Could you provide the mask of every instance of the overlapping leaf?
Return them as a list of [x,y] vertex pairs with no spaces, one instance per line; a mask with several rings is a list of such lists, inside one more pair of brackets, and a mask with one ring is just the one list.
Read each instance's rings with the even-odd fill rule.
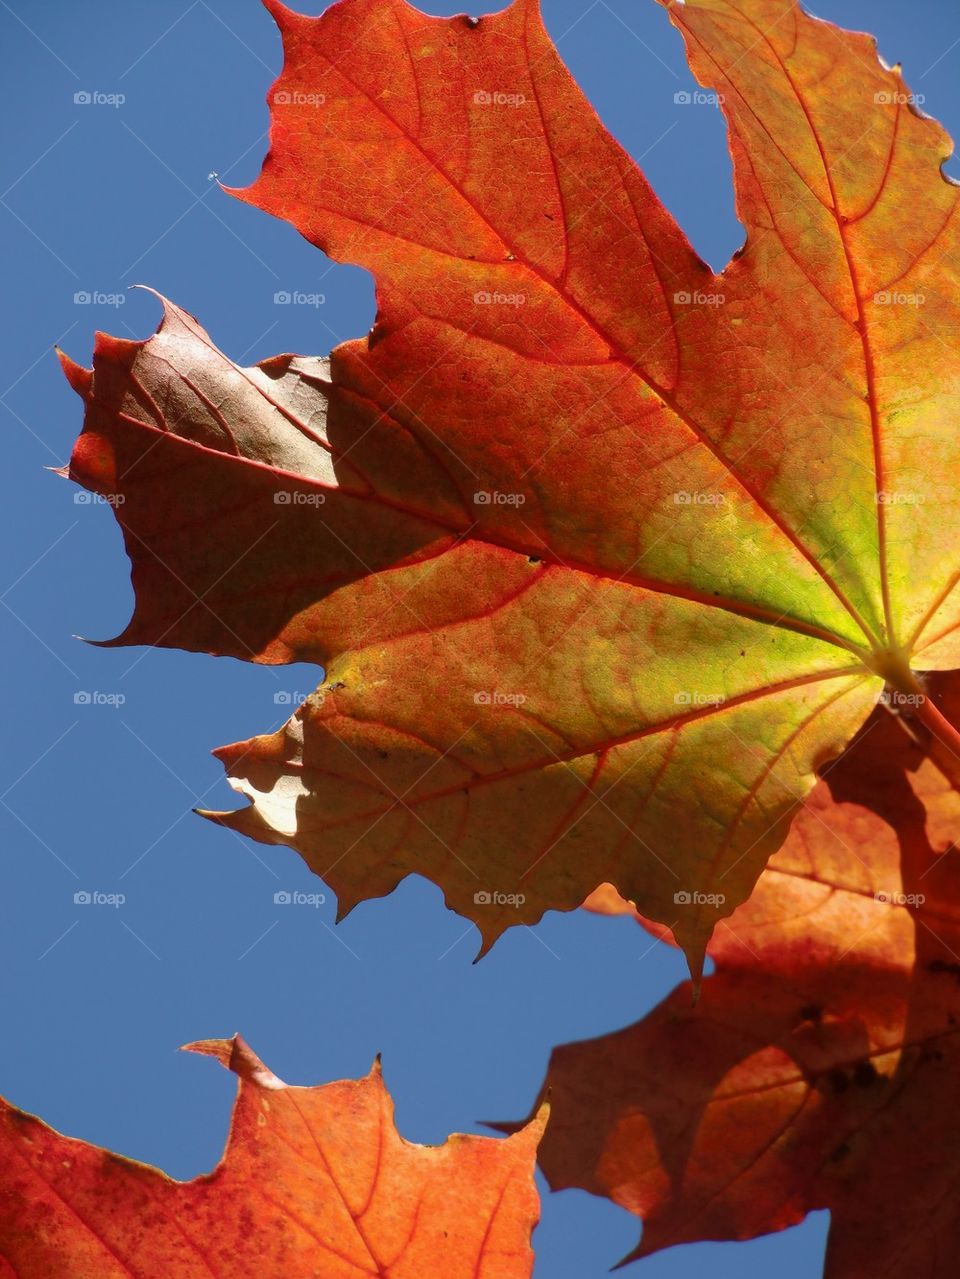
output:
[[[794,1224],[812,1209],[831,1209],[826,1279],[861,1279],[866,1275],[944,1279],[955,1274],[960,1248],[960,1037],[960,853],[960,804],[954,787],[889,716],[879,715],[812,794],[782,850],[772,860],[750,901],[720,926],[709,950],[718,964],[694,1010],[688,983],[636,1025],[599,1039],[555,1049],[547,1076],[553,1114],[540,1156],[553,1189],[578,1186],[609,1197],[644,1218],[640,1257],[682,1241],[749,1238]],[[960,707],[960,684],[953,676],[946,690],[954,711]]]
[[533,1259],[529,1236],[539,1216],[532,1164],[545,1116],[516,1137],[503,1141],[461,1135],[434,1149],[404,1142],[394,1127],[392,1105],[376,1066],[367,1078],[311,1088],[287,1087],[238,1038],[192,1044],[190,1050],[215,1056],[240,1077],[227,1152],[213,1173],[182,1184],[156,1170],[60,1135],[5,1102],[0,1102],[0,1272],[23,1279],[147,1279],[316,1279],[419,1279],[428,1274],[454,1279],[530,1279]]
[[915,694],[912,672],[960,665],[958,455],[956,191],[938,172],[950,146],[940,128],[913,110],[898,71],[882,67],[870,42],[814,20],[786,0],[693,0],[668,7],[700,80],[718,92],[729,122],[745,248],[719,278],[700,261],[634,165],[601,126],[555,54],[533,0],[480,20],[427,18],[402,0],[344,0],[316,19],[271,4],[285,39],[285,70],[272,91],[272,146],[260,179],[240,196],[288,220],[333,257],[367,266],[377,278],[379,317],[370,338],[338,348],[328,366],[287,356],[241,372],[179,311],[145,345],[102,341],[92,376],[71,370],[89,413],[70,473],[101,492],[116,493],[137,589],[136,615],[121,641],[169,644],[272,661],[307,658],[327,665],[327,682],[280,733],[221,751],[233,784],[253,804],[219,820],[260,840],[293,845],[338,893],[343,911],[418,871],[441,885],[450,905],[477,922],[487,946],[507,925],[576,906],[603,880],[675,931],[696,966],[713,925],[746,897],[822,765],[863,723],[885,680]]

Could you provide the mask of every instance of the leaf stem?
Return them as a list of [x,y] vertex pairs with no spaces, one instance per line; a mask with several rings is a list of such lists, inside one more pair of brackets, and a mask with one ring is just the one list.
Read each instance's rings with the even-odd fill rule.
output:
[[938,744],[951,755],[955,771],[960,765],[960,733],[943,715],[929,696],[924,695],[916,709],[916,716],[927,728]]
[[[899,654],[887,654],[882,672],[890,685],[902,694],[908,696],[911,704],[906,718],[922,724],[929,734],[929,740],[924,747],[926,755],[947,779],[955,790],[960,794],[960,733],[941,712],[907,662]],[[905,723],[903,728],[911,732]]]

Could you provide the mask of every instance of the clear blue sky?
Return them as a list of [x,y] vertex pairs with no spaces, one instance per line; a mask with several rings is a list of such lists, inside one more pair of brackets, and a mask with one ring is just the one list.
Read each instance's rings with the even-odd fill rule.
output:
[[[74,501],[74,488],[41,469],[64,462],[80,423],[80,404],[61,378],[50,349],[55,342],[88,363],[94,328],[145,337],[158,319],[155,301],[126,287],[148,282],[196,314],[231,358],[248,363],[282,351],[318,353],[369,328],[373,289],[363,271],[331,265],[290,228],[221,194],[208,174],[240,186],[255,177],[265,148],[266,90],[280,64],[279,37],[258,0],[0,0],[0,33],[7,72],[0,176],[5,302],[0,353],[5,465],[0,613],[5,671],[0,960],[3,1042],[0,1093],[63,1131],[189,1177],[213,1167],[223,1145],[233,1083],[210,1063],[173,1052],[185,1040],[241,1032],[281,1078],[305,1084],[364,1073],[379,1050],[403,1135],[426,1142],[525,1113],[540,1084],[551,1045],[625,1026],[658,1002],[684,974],[681,959],[626,922],[551,914],[536,931],[514,930],[476,967],[477,933],[445,908],[435,887],[411,879],[389,898],[362,906],[334,932],[332,898],[322,908],[274,906],[276,890],[322,891],[292,851],[247,844],[191,815],[192,805],[233,806],[210,748],[274,727],[287,715],[274,693],[310,691],[319,677],[307,666],[273,670],[160,650],[97,650],[70,637],[116,635],[131,613],[128,568],[109,509]],[[653,0],[543,0],[546,19],[564,57],[611,129],[641,163],[704,257],[719,268],[739,244],[722,122],[713,108],[674,105],[673,93],[691,84],[678,38]],[[819,15],[876,32],[887,61],[903,61],[910,86],[955,134],[960,130],[960,7],[952,0],[818,0]],[[638,1223],[612,1205],[572,1192],[545,1198],[536,1279],[597,1279],[636,1242]],[[664,1254],[627,1272],[654,1279],[711,1273],[717,1279],[813,1279],[821,1270],[828,1218],[820,1212],[797,1229],[747,1245],[705,1245]],[[74,892],[124,893],[123,907],[76,907]],[[277,290],[324,293],[323,307],[274,305]],[[81,92],[126,95],[122,105],[73,103]],[[123,705],[74,703],[78,691],[123,696]],[[123,304],[74,302],[76,293],[126,295]],[[462,6],[436,0],[423,7],[448,15]]]

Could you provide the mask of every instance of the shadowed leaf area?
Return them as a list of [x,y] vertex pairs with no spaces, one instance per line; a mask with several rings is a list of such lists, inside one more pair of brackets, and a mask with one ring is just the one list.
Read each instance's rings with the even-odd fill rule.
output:
[[[696,1008],[687,982],[639,1023],[603,1037],[554,1049],[546,1079],[552,1115],[539,1157],[553,1189],[576,1186],[610,1198],[645,1220],[639,1257],[684,1241],[747,1239],[792,1225],[816,1208],[832,1211],[825,1278],[947,1279],[957,1273],[960,1227],[956,1189],[960,1175],[960,857],[960,797],[923,750],[886,712],[878,711],[844,757],[817,786],[748,902],[719,927],[708,950],[717,965]],[[938,691],[953,712],[960,710],[960,682],[952,676],[937,678]],[[606,887],[588,903],[605,914],[631,911]]]

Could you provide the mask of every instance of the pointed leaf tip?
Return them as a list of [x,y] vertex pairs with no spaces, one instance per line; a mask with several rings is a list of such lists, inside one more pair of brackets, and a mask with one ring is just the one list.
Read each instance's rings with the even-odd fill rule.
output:
[[284,22],[288,22],[298,18],[303,18],[305,15],[300,14],[283,3],[279,0],[262,0],[263,6],[274,19],[281,28]]
[[[633,1250],[629,1252],[611,1267],[611,1273],[617,1272],[623,1269],[627,1266],[650,1255],[654,1250],[644,1246],[642,1239]],[[660,2],[673,3],[675,0],[662,0]]]
[[692,986],[692,1006],[696,1006],[700,997],[702,986],[706,954],[706,944],[699,944],[696,946],[684,947],[684,954],[686,958]]
[[197,815],[216,824],[224,824],[224,819],[230,815],[229,812],[217,810],[206,810],[195,806],[191,811]]
[[269,1070],[240,1035],[236,1034],[229,1039],[214,1039],[197,1041],[184,1045],[181,1050],[214,1057],[225,1067],[242,1079],[250,1081],[260,1087],[274,1090],[286,1088],[286,1084]]
[[93,380],[93,370],[86,368],[75,361],[60,348],[55,346],[54,350],[68,383],[75,392],[83,398],[87,398],[92,390]]

